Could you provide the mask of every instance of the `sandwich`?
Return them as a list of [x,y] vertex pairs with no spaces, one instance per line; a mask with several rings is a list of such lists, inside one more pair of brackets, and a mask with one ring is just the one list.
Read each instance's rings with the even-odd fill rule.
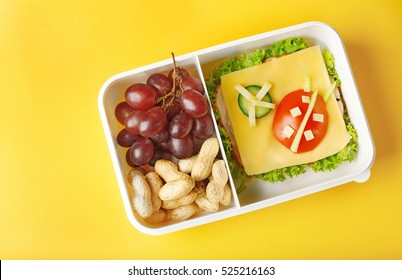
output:
[[345,161],[353,161],[357,152],[357,133],[349,118],[346,107],[342,99],[341,82],[335,68],[334,58],[330,52],[317,45],[311,45],[305,38],[290,38],[280,41],[264,49],[259,49],[250,54],[246,53],[226,60],[213,69],[206,81],[209,96],[212,103],[231,172],[237,182],[237,192],[241,193],[247,186],[247,182],[252,178],[275,183],[305,173],[309,167],[316,172],[333,170]]

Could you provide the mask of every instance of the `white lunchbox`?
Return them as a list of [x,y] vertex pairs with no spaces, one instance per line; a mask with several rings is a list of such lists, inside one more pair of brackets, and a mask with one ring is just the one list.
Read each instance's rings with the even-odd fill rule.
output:
[[[342,81],[342,93],[350,118],[358,133],[358,152],[355,161],[344,163],[333,171],[315,173],[311,171],[280,183],[268,183],[256,179],[250,182],[247,189],[239,195],[236,194],[234,182],[231,176],[229,176],[233,197],[231,205],[223,208],[217,212],[203,212],[185,221],[165,223],[155,225],[147,224],[134,212],[131,202],[131,187],[126,178],[131,168],[126,163],[126,150],[119,146],[116,141],[116,136],[123,127],[116,119],[114,113],[116,105],[124,99],[124,93],[127,87],[136,82],[145,82],[149,75],[156,72],[167,72],[173,67],[172,58],[118,74],[107,80],[100,90],[98,102],[101,117],[118,183],[128,218],[137,229],[147,234],[154,235],[164,234],[212,222],[270,206],[340,185],[351,181],[364,182],[370,177],[370,170],[375,158],[375,147],[345,49],[341,38],[333,28],[321,22],[309,22],[237,40],[176,57],[177,65],[185,68],[204,81],[204,66],[212,62],[244,53],[251,52],[259,48],[264,48],[278,41],[291,37],[304,37],[313,44],[329,49],[335,58],[336,68]],[[219,139],[218,131],[216,127],[215,132]],[[220,142],[221,152],[223,147]],[[224,153],[222,158],[226,160]]]

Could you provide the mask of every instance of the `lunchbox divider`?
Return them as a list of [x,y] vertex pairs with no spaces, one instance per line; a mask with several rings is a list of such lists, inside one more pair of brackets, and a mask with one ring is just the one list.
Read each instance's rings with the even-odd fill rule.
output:
[[218,140],[221,152],[221,155],[225,163],[227,170],[228,170],[229,184],[231,188],[233,201],[236,208],[240,207],[239,199],[237,195],[236,190],[235,184],[229,167],[228,162],[226,155],[220,135],[217,121],[214,116],[213,105],[210,100],[205,82],[205,78],[202,69],[198,56],[196,54],[195,59],[195,63],[198,73],[203,85],[206,97],[207,97],[209,105],[210,105],[210,112],[214,125],[215,133]]

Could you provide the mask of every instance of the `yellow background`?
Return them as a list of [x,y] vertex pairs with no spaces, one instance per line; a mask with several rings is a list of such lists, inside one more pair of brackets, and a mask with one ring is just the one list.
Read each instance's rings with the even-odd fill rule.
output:
[[[399,0],[318,1],[209,1],[111,1],[65,1],[1,0],[0,5],[0,259],[402,259],[402,113],[401,72],[402,58],[402,8]],[[247,36],[312,20],[323,21],[333,26],[344,40],[377,148],[377,154],[370,180],[364,184],[350,183],[322,192],[275,206],[210,224],[162,236],[148,236],[135,229],[126,217],[99,116],[97,105],[98,92],[103,83],[114,74],[168,58],[172,50],[178,55]]]

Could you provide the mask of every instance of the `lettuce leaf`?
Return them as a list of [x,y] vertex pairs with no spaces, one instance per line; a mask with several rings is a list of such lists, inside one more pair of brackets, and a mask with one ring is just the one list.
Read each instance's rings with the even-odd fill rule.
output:
[[323,57],[325,64],[327,68],[328,73],[336,83],[336,86],[341,86],[341,81],[335,68],[335,61],[334,57],[331,52],[327,49],[324,49],[322,52]]
[[[223,75],[260,64],[270,57],[277,57],[286,54],[290,54],[310,46],[307,40],[303,38],[289,38],[275,43],[270,47],[265,49],[258,49],[251,53],[244,53],[240,56],[231,58],[222,63],[214,69],[206,81],[209,96],[212,104],[215,102],[215,95],[216,89],[220,84],[220,77]],[[312,163],[286,167],[259,174],[254,176],[264,181],[267,181],[272,183],[285,181],[287,178],[291,178],[299,175],[305,173],[307,168],[311,168],[315,172],[330,171],[339,166],[342,162],[351,161],[355,158],[357,151],[357,133],[350,120],[345,109],[344,120],[348,132],[351,136],[351,140],[345,147],[345,148],[336,154]],[[247,183],[253,176],[249,176],[233,157],[232,152],[233,148],[229,138],[229,133],[220,125],[219,130],[230,169],[234,179],[238,184],[236,192],[239,194],[247,188]],[[335,61],[333,56],[327,49],[322,52],[329,75],[335,80],[338,87],[342,84],[335,68]],[[214,109],[214,113],[217,120],[220,119],[219,112]]]
[[267,172],[266,173],[258,174],[257,177],[258,178],[264,181],[272,182],[272,183],[285,181],[286,179],[290,177],[291,178],[297,176],[306,172],[306,170],[307,164],[300,164],[302,165],[297,165],[278,169]]

